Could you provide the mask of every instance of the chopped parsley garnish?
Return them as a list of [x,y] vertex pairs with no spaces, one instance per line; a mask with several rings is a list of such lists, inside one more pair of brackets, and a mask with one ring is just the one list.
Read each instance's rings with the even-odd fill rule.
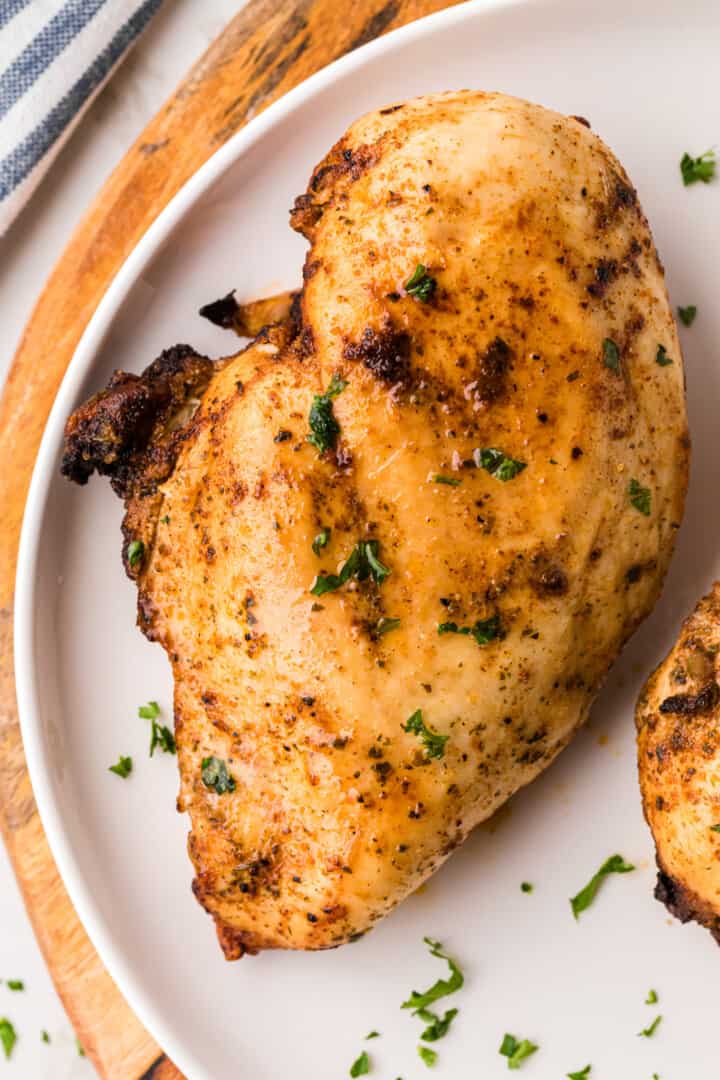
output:
[[354,548],[338,574],[318,574],[310,590],[312,595],[321,596],[328,592],[337,590],[353,577],[360,581],[366,580],[369,576],[378,584],[382,584],[390,573],[390,569],[378,559],[379,542],[375,539],[366,541],[359,541]]
[[462,483],[462,479],[458,477],[452,477],[441,474],[435,474],[433,477],[433,482],[439,484],[451,486],[458,486]]
[[620,373],[620,351],[618,346],[612,339],[606,338],[602,342],[603,358],[603,362],[606,367],[616,373]]
[[693,324],[697,314],[697,305],[689,305],[684,307],[680,306],[677,309],[680,320],[684,326],[689,327]]
[[219,795],[233,792],[236,787],[235,779],[228,773],[226,764],[222,759],[212,756],[201,760],[201,777],[205,786],[213,790]]
[[579,1071],[566,1074],[568,1080],[586,1080],[590,1075],[591,1070],[592,1066],[588,1064],[585,1068]]
[[621,855],[615,854],[608,858],[598,871],[581,891],[570,900],[574,918],[578,918],[581,912],[585,911],[593,902],[604,878],[611,873],[628,873],[636,868],[631,864],[627,863]]
[[41,1032],[41,1038],[43,1043],[49,1044],[51,1040],[48,1032],[44,1028]]
[[23,980],[7,980],[6,984],[9,990],[14,991],[24,991],[25,988]]
[[374,629],[375,634],[378,636],[382,636],[398,628],[401,624],[400,618],[386,617],[381,617],[378,621]]
[[436,1051],[428,1047],[422,1045],[418,1045],[418,1054],[427,1067],[432,1067],[436,1064],[438,1055]]
[[659,344],[657,348],[656,359],[657,364],[662,367],[672,365],[673,361],[671,357],[667,353],[665,346]]
[[716,823],[718,824],[715,824],[710,827],[711,831],[718,832],[720,833],[720,823]]
[[369,1074],[370,1070],[370,1059],[367,1051],[363,1051],[353,1063],[350,1069],[349,1074],[351,1078],[355,1078]]
[[437,1041],[446,1035],[454,1018],[458,1013],[458,1009],[455,1008],[447,1010],[442,1018],[428,1009],[420,1009],[416,1011],[416,1015],[427,1024],[420,1037],[422,1041],[431,1042]]
[[128,562],[131,568],[135,567],[143,560],[145,552],[145,546],[142,540],[132,540],[128,546],[127,551],[127,556]]
[[438,634],[443,635],[449,633],[472,636],[478,645],[484,645],[499,637],[501,630],[500,616],[495,615],[485,620],[479,620],[471,627],[460,627],[454,622],[446,622],[438,625]]
[[132,770],[132,757],[120,755],[117,763],[110,766],[108,770],[124,779],[128,777]]
[[638,1037],[652,1037],[656,1031],[662,1020],[662,1016],[658,1015],[650,1025],[638,1033]]
[[328,388],[325,393],[314,397],[309,414],[308,421],[311,432],[307,437],[307,441],[314,445],[320,454],[335,447],[340,430],[340,426],[334,415],[332,399],[338,396],[349,384],[335,373]]
[[152,757],[157,746],[165,753],[176,754],[176,741],[173,733],[166,725],[159,724],[154,718],[151,723],[151,737],[149,755]]
[[0,1038],[6,1059],[10,1058],[15,1044],[17,1040],[17,1036],[13,1024],[5,1017],[0,1020]]
[[165,515],[161,517],[160,521],[164,524],[169,524],[170,522],[170,517],[167,513]]
[[521,882],[521,891],[527,894],[532,893],[534,887],[532,883],[528,882]]
[[157,722],[161,709],[156,701],[150,701],[146,705],[138,707],[138,717],[151,720],[151,737],[149,754],[152,757],[157,746],[166,753],[176,754],[176,744],[173,732],[168,727]]
[[641,486],[638,480],[634,478],[630,482],[628,492],[631,504],[641,513],[646,516],[650,516],[651,512],[651,493],[649,488]]
[[512,479],[526,468],[526,463],[512,458],[497,448],[477,448],[472,453],[473,459],[477,467],[483,469],[500,481],[506,482]]
[[526,1039],[519,1041],[512,1034],[505,1034],[499,1053],[508,1058],[508,1069],[518,1069],[525,1060],[538,1050],[539,1046]]
[[324,527],[315,537],[312,543],[312,549],[315,554],[319,556],[322,549],[328,545],[331,534],[330,528]]
[[694,158],[686,152],[682,156],[680,164],[681,173],[684,185],[688,186],[699,181],[707,183],[715,177],[716,167],[716,158],[714,149],[710,149],[699,156]]
[[659,999],[657,993],[654,989],[650,989],[647,997],[645,1000],[645,1004],[653,1004],[657,1003]]
[[406,724],[401,727],[405,732],[417,735],[421,740],[428,758],[440,758],[444,756],[446,743],[449,737],[441,735],[429,728],[423,720],[422,710],[418,709],[411,715]]
[[443,952],[441,943],[425,937],[424,942],[429,948],[432,956],[446,961],[451,975],[448,979],[439,979],[427,990],[423,992],[412,991],[411,995],[402,1005],[402,1009],[413,1009],[416,1015],[427,1008],[439,999],[456,992],[461,989],[464,983],[464,976],[455,961]]
[[374,1030],[370,1032],[365,1037],[366,1041],[379,1037],[380,1037],[380,1033],[378,1031]]
[[84,1058],[86,1055],[83,1047],[78,1038],[75,1038],[76,1044],[77,1052],[79,1056]]
[[437,285],[436,279],[430,275],[426,267],[422,264],[417,264],[416,268],[409,280],[406,282],[405,287],[407,294],[422,302],[428,303],[435,292]]

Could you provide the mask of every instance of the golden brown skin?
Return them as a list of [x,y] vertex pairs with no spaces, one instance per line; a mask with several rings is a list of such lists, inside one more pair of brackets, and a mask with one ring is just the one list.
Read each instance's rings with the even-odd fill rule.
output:
[[[214,916],[228,958],[265,948],[325,948],[362,934],[433,872],[472,829],[550,763],[584,719],[611,662],[657,598],[682,515],[688,456],[681,353],[655,248],[632,186],[616,159],[582,122],[500,95],[464,92],[425,98],[371,114],[354,125],[317,170],[291,216],[310,241],[301,302],[289,319],[217,369],[194,416],[173,443],[178,458],[170,478],[156,485],[137,480],[128,506],[127,540],[140,529],[146,502],[156,530],[138,567],[140,626],[166,648],[173,666],[182,809],[190,812],[196,896]],[[384,582],[352,580],[319,598],[309,592],[318,573],[337,572],[358,541],[372,539],[390,573]],[[340,431],[337,445],[323,454],[307,441],[309,409],[337,373],[348,383],[332,403]],[[506,483],[473,463],[473,450],[496,448],[526,467]],[[213,755],[225,762],[236,789],[219,795],[202,780],[202,762]],[[435,758],[405,724],[419,708],[427,726],[447,740]],[[467,634],[437,632],[441,623],[467,628],[493,618],[501,632],[483,645]],[[423,301],[404,287],[420,262],[437,284]],[[649,491],[649,505],[632,505],[630,481]],[[326,527],[330,543],[315,555],[311,541]],[[400,626],[381,635],[382,618],[400,619]],[[656,362],[660,344],[673,363]]]
[[646,684],[637,705],[638,760],[644,812],[655,839],[659,872],[656,896],[683,922],[694,920],[707,927],[720,943],[720,581],[684,622],[677,643]]

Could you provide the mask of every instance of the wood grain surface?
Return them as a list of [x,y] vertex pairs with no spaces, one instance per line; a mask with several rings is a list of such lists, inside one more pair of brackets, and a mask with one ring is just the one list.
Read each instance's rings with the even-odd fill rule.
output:
[[40,822],[24,758],[16,707],[12,650],[13,595],[18,540],[27,489],[45,422],[63,375],[89,319],[120,265],[176,191],[220,145],[266,106],[321,67],[387,31],[457,2],[446,0],[252,0],[225,29],[134,144],[93,201],[44,288],[22,338],[0,404],[0,459],[13,464],[0,472],[0,825],[40,947],[76,1033],[100,1075],[108,1080],[182,1080],[179,1072],[145,1031],[102,966],[73,909],[53,861]]

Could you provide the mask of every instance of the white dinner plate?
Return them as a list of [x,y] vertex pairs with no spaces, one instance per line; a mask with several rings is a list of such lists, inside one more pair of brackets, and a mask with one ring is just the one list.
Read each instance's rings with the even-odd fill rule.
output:
[[[720,140],[719,77],[720,5],[709,0],[536,0],[530,3],[484,2],[457,7],[378,40],[318,74],[254,120],[211,159],[171,202],[123,266],[82,338],[48,422],[27,505],[18,572],[16,658],[19,702],[28,766],[48,839],[71,898],[103,961],[141,1020],[190,1080],[329,1080],[344,1077],[364,1046],[380,1080],[423,1078],[426,1067],[417,1055],[419,1023],[399,1007],[411,988],[425,986],[445,971],[421,943],[425,933],[442,940],[466,970],[466,987],[451,1001],[461,1012],[438,1051],[437,1077],[488,1080],[506,1075],[507,1061],[497,1051],[505,1031],[530,1039],[541,1048],[522,1066],[529,1080],[556,1080],[592,1062],[591,1080],[681,1080],[720,1075],[715,1041],[720,954],[706,931],[674,922],[654,899],[653,844],[642,817],[635,765],[633,705],[641,683],[672,642],[679,622],[718,571],[720,364],[716,267],[720,238],[720,182],[683,188],[678,165],[683,151],[699,154]],[[586,118],[618,155],[637,186],[666,267],[672,302],[699,306],[696,324],[683,332],[694,458],[687,514],[663,598],[614,668],[585,729],[552,768],[471,839],[430,882],[358,944],[319,954],[269,953],[228,965],[222,958],[210,919],[191,897],[186,820],[175,811],[176,762],[166,754],[148,758],[148,723],[136,717],[139,704],[157,698],[169,720],[172,682],[164,653],[135,630],[135,590],[120,566],[120,505],[102,480],[81,491],[58,477],[63,422],[76,403],[103,385],[114,367],[138,372],[165,347],[184,340],[215,356],[234,349],[232,338],[197,317],[197,307],[235,287],[242,298],[297,285],[306,244],[287,225],[287,211],[317,162],[353,119],[369,109],[413,95],[463,87],[502,90]],[[576,924],[567,901],[614,851],[637,864],[636,872],[608,879],[594,905]],[[136,767],[127,782],[107,772],[119,754],[132,754]],[[650,1039],[637,1035],[660,1013],[665,1019]],[[660,994],[657,1007],[643,1003],[651,986]],[[363,1044],[371,1028],[382,1037]]]

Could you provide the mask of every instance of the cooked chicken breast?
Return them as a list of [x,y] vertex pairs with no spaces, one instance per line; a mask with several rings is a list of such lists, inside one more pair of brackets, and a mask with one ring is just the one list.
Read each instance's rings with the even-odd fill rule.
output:
[[189,811],[196,896],[213,916],[227,958],[267,948],[318,949],[354,940],[422,883],[478,824],[549,764],[581,724],[612,661],[657,599],[683,510],[688,454],[681,353],[656,250],[633,188],[619,162],[583,122],[498,94],[459,91],[381,109],[355,123],[316,169],[291,221],[310,240],[302,292],[289,317],[236,356],[213,365],[184,346],[167,352],[140,377],[123,374],[69,419],[64,472],[82,483],[95,468],[109,475],[126,504],[124,563],[139,587],[139,624],[167,652],[173,667],[182,810]]
[[682,923],[693,919],[707,927],[720,943],[720,581],[684,622],[676,645],[646,683],[637,705],[638,761],[645,816],[655,838],[659,874],[655,894]]

